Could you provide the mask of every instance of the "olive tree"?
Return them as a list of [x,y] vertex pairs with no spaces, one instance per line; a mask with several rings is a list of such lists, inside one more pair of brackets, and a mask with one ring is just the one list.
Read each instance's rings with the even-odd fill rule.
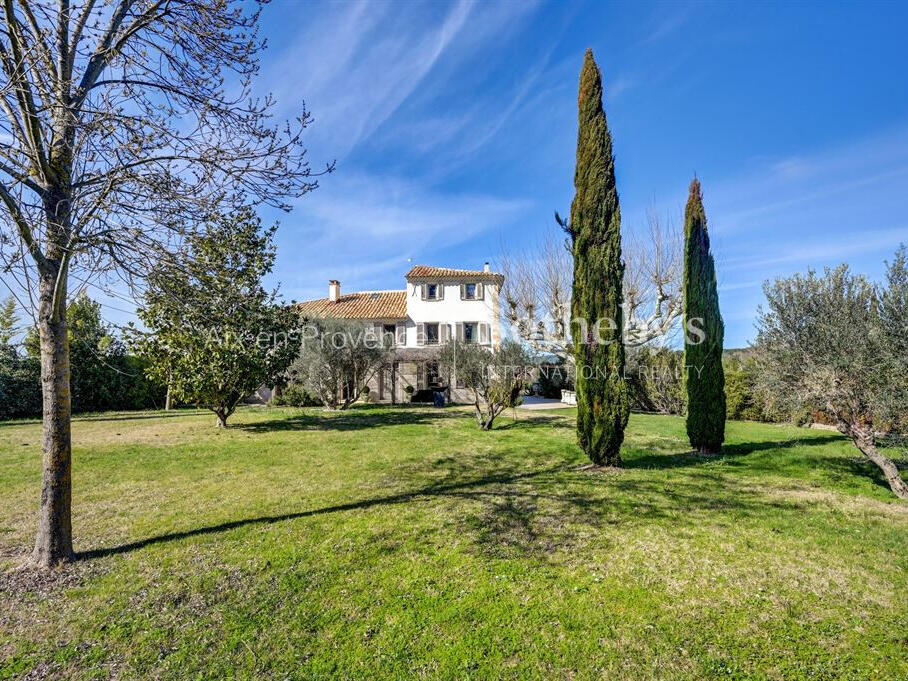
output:
[[886,284],[877,288],[863,276],[851,273],[847,265],[825,270],[821,276],[815,272],[779,279],[764,286],[767,308],[761,309],[758,322],[759,378],[767,389],[796,403],[824,413],[882,473],[894,494],[901,498],[908,498],[908,485],[902,478],[895,463],[884,453],[881,442],[904,433],[908,420],[908,356],[905,339],[905,314],[908,310],[908,281],[905,252],[903,247],[889,268]]
[[45,567],[73,558],[71,523],[70,359],[65,311],[71,282],[123,280],[137,287],[150,266],[171,253],[186,231],[205,220],[225,196],[240,197],[247,203],[263,202],[283,208],[315,186],[300,138],[309,118],[304,110],[293,123],[273,123],[271,100],[251,97],[251,85],[264,44],[257,34],[259,5],[239,0],[62,0],[7,0],[0,11],[0,111],[0,255],[7,277],[14,277],[36,320],[40,335],[43,402],[43,476],[34,562]]
[[476,420],[482,430],[491,430],[496,417],[506,409],[517,405],[522,391],[527,384],[532,371],[531,360],[525,348],[519,342],[504,340],[496,351],[476,344],[454,341],[444,346],[440,354],[440,364],[453,375],[457,384],[461,384],[472,393]]
[[300,384],[309,392],[319,398],[328,410],[346,409],[358,399],[367,383],[391,358],[389,339],[381,338],[375,334],[373,325],[350,320],[332,319],[320,319],[307,322],[303,325],[301,349],[299,355],[288,370],[290,384]]

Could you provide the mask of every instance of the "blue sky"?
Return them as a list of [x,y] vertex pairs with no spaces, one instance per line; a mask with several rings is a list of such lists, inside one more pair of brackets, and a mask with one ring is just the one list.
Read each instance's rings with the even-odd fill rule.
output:
[[500,253],[502,241],[529,246],[551,224],[553,211],[567,212],[573,193],[577,79],[585,48],[592,47],[604,74],[606,110],[613,138],[623,221],[626,229],[643,228],[648,207],[679,220],[692,174],[701,179],[718,268],[727,347],[741,346],[754,337],[753,322],[764,279],[844,261],[876,278],[900,241],[908,241],[908,94],[903,30],[908,23],[908,8],[894,4],[535,3],[531,2],[477,3],[301,3],[277,0],[265,9],[263,30],[269,42],[259,86],[277,97],[281,114],[292,114],[302,98],[316,119],[307,140],[314,167],[336,158],[337,170],[281,220],[276,277],[286,298],[324,297],[328,278],[339,277],[345,290],[399,288],[410,262],[475,268]]
[[[691,176],[701,179],[718,273],[727,347],[741,347],[754,338],[754,316],[767,278],[844,262],[876,279],[900,242],[908,242],[908,52],[903,48],[908,4],[759,3],[473,2],[309,2],[274,0],[264,8],[262,34],[268,41],[256,90],[276,97],[278,117],[297,116],[303,101],[316,119],[305,138],[314,170],[335,159],[338,168],[288,214],[263,211],[265,220],[279,219],[277,266],[271,278],[288,300],[326,296],[328,278],[340,278],[344,291],[401,288],[405,271],[414,263],[474,268],[501,255],[503,242],[515,250],[531,247],[552,226],[554,209],[566,215],[573,195],[577,80],[585,48],[592,47],[604,74],[606,110],[613,138],[624,230],[644,229],[648,209],[679,223]],[[129,301],[95,287],[89,292],[105,304],[105,318],[117,324],[135,319]]]

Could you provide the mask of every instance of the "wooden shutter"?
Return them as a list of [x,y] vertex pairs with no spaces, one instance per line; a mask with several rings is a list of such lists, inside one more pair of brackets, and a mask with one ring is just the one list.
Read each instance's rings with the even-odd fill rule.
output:
[[485,323],[481,323],[479,326],[480,344],[487,344],[490,342],[489,337],[490,333],[490,329],[489,325]]
[[446,343],[450,341],[450,325],[442,323],[444,324],[439,324],[439,339],[440,343]]
[[416,366],[417,369],[416,374],[416,386],[417,390],[421,390],[425,388],[425,368],[423,362],[418,362]]
[[462,342],[464,339],[464,327],[463,323],[456,323],[456,340]]
[[475,296],[477,300],[484,300],[484,288],[482,283],[477,283],[475,290]]
[[406,346],[406,324],[403,322],[398,322],[396,326],[396,344],[399,346]]
[[425,337],[425,325],[420,322],[417,326],[417,345],[421,346],[425,345],[426,338]]
[[436,293],[437,291],[436,298],[438,300],[443,300],[444,296],[444,285],[441,283],[437,283],[436,286]]
[[465,301],[466,297],[466,285],[461,283],[459,287],[460,291],[460,299]]

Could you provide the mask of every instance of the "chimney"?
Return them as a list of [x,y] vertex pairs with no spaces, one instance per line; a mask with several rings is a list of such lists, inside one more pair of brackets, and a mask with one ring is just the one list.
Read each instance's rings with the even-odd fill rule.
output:
[[490,264],[488,261],[484,263],[483,270],[484,272],[489,273],[490,271]]
[[333,280],[329,280],[329,302],[337,302],[340,296],[340,281],[331,279]]

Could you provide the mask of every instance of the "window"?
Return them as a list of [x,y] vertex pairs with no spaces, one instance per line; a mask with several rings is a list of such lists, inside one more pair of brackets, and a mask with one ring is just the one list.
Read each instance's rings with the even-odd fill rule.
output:
[[426,362],[426,379],[427,387],[430,388],[440,387],[442,384],[439,369],[439,363],[433,360]]
[[382,328],[382,337],[383,345],[388,345],[392,347],[396,345],[396,324],[384,324]]
[[474,343],[478,342],[478,334],[477,323],[473,322],[465,322],[463,325],[463,341],[466,343]]
[[439,343],[439,323],[428,323],[424,325],[425,331],[425,344],[430,345]]
[[462,300],[482,300],[484,297],[484,288],[482,283],[465,283],[460,285],[460,296]]
[[426,287],[426,300],[438,300],[438,284],[427,284]]

